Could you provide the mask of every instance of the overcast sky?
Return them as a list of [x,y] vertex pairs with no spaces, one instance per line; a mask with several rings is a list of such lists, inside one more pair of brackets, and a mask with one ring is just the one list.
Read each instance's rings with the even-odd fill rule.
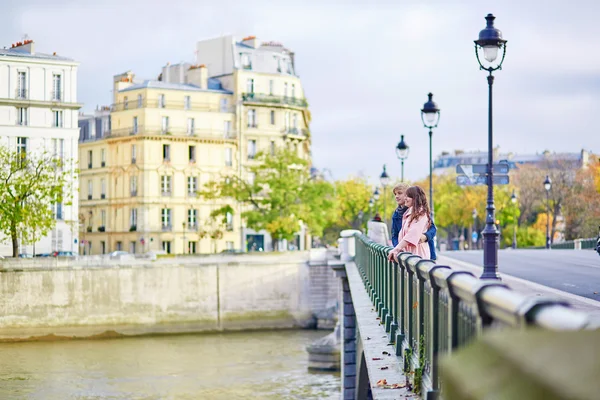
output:
[[24,34],[35,40],[37,51],[69,56],[80,62],[78,95],[86,112],[110,102],[112,75],[131,69],[140,78],[155,78],[165,62],[193,61],[196,41],[224,34],[255,35],[261,40],[281,42],[296,53],[296,69],[302,79],[312,114],[313,160],[316,167],[330,169],[336,180],[359,174],[375,179],[386,162],[390,175],[399,176],[401,168],[393,150],[402,133],[411,149],[405,168],[409,179],[419,179],[428,175],[428,137],[420,119],[420,110],[430,90],[442,111],[439,127],[434,131],[434,157],[444,150],[487,148],[487,85],[484,71],[479,71],[472,44],[485,24],[484,16],[491,11],[497,16],[496,25],[508,41],[504,70],[497,72],[494,88],[494,142],[507,152],[534,153],[546,150],[577,152],[583,148],[600,152],[600,138],[595,117],[600,115],[600,54],[598,50],[600,2],[581,0],[530,0],[494,2],[470,1],[363,1],[296,0],[290,1],[121,0],[117,1],[3,0],[0,33],[3,47],[21,39]]

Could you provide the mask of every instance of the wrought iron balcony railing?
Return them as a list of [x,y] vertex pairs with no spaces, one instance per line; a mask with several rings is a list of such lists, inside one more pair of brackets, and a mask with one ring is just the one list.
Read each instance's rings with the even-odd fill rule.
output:
[[[193,133],[190,134],[186,128],[175,127],[171,127],[164,129],[160,126],[137,126],[137,133],[132,127],[116,129],[106,132],[105,137],[110,138],[139,135],[164,135],[169,136],[206,138],[217,139],[237,139],[237,132],[231,131],[204,129],[194,129]],[[132,159],[133,164],[135,159]]]
[[230,104],[212,103],[189,102],[183,101],[166,101],[162,102],[157,99],[148,99],[144,98],[141,102],[137,99],[129,100],[125,102],[115,103],[111,105],[111,111],[113,112],[138,109],[143,108],[159,108],[192,111],[201,111],[222,112],[231,113],[235,111],[235,106]]
[[19,88],[17,88],[15,92],[15,98],[18,99],[28,99],[28,93],[27,89]]
[[285,96],[278,96],[260,93],[242,93],[242,99],[244,102],[255,103],[260,103],[279,104],[292,106],[299,107],[303,108],[308,106],[306,99],[302,98],[291,97]]

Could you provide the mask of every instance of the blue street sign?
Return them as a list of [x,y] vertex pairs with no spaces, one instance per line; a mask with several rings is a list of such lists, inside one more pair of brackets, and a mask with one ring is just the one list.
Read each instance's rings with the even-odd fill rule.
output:
[[[487,185],[487,176],[484,174],[477,175],[471,175],[473,176],[461,175],[457,176],[456,181],[457,185],[462,186],[483,185]],[[493,175],[493,185],[504,185],[509,184],[509,175]]]
[[475,231],[473,231],[472,234],[472,242],[475,243],[477,242],[478,238],[478,233]]
[[[462,164],[456,166],[456,170],[457,174],[462,174],[470,176],[480,174],[487,174],[487,164]],[[493,164],[493,173],[500,175],[504,174],[508,174],[509,170],[509,165],[506,163],[499,163],[497,164]]]

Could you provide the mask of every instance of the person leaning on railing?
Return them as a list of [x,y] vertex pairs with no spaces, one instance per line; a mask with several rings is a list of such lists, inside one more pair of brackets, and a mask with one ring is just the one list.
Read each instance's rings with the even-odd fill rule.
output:
[[596,243],[596,250],[600,256],[600,226],[599,228],[599,232]]
[[[408,208],[405,204],[406,200],[406,193],[409,188],[409,185],[405,183],[398,183],[393,189],[393,193],[395,197],[398,207],[395,211],[392,217],[392,230],[391,234],[392,244],[394,247],[398,246],[399,241],[398,237],[402,227],[403,217]],[[437,231],[437,229],[430,217],[431,223],[429,228],[420,238],[420,242],[427,242],[429,248],[431,260],[436,260],[437,258],[435,247],[435,238]]]

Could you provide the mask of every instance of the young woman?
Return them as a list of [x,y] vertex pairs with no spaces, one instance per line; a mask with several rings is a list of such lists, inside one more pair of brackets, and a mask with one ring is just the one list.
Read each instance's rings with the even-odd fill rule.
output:
[[431,255],[428,243],[421,241],[421,238],[430,227],[431,223],[429,205],[425,193],[421,187],[417,186],[413,186],[407,189],[405,204],[408,208],[403,216],[401,229],[398,238],[398,244],[388,255],[389,260],[397,260],[397,255],[403,251],[407,251],[426,259],[430,259]]

